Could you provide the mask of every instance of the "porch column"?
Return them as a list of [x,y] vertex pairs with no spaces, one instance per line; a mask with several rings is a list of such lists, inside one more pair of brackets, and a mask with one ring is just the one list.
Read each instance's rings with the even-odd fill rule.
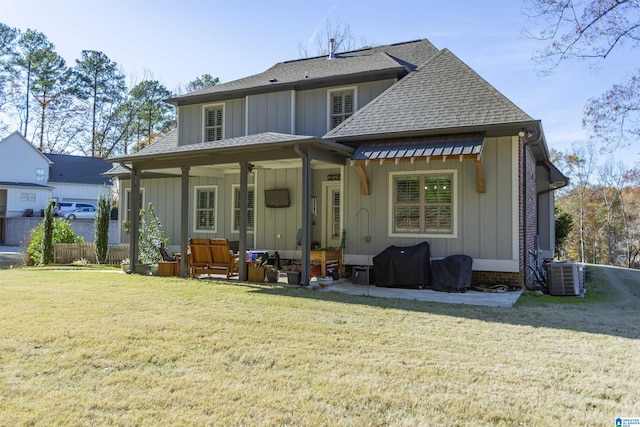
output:
[[181,179],[181,212],[180,216],[181,220],[180,231],[180,249],[181,253],[180,262],[180,276],[184,278],[188,276],[188,252],[189,208],[190,207],[189,200],[189,176],[190,166],[184,166],[180,168],[182,172]]
[[138,264],[139,252],[139,230],[140,208],[140,171],[132,164],[130,176],[131,176],[130,204],[129,208],[130,214],[130,246],[129,251],[130,267],[132,271],[135,271],[135,265]]
[[249,163],[243,160],[240,164],[240,176],[239,215],[239,267],[239,280],[244,281],[248,280],[248,272],[246,256],[247,246],[246,248],[247,236],[248,208],[248,183]]
[[305,286],[309,284],[310,276],[310,269],[311,233],[311,226],[312,222],[311,215],[311,199],[312,187],[311,182],[312,178],[311,171],[311,159],[308,152],[300,150],[297,146],[295,151],[298,151],[302,159],[302,232],[301,245],[302,243],[301,254],[302,272],[301,283]]

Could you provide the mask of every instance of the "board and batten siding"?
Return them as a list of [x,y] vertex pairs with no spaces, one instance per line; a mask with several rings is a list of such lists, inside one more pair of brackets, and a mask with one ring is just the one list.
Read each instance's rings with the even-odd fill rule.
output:
[[[391,245],[410,246],[428,240],[432,258],[441,258],[455,254],[470,255],[474,260],[474,269],[490,270],[499,264],[504,268],[505,262],[512,268],[517,267],[517,229],[513,223],[518,221],[517,212],[513,205],[518,206],[517,191],[518,180],[512,167],[514,145],[510,137],[497,138],[486,138],[483,150],[483,160],[486,183],[486,193],[478,193],[474,160],[466,159],[461,162],[457,158],[429,162],[417,161],[413,164],[408,162],[377,164],[372,162],[367,168],[371,189],[371,196],[363,196],[358,175],[354,167],[346,167],[344,224],[347,231],[346,263],[358,264],[372,262],[370,258]],[[389,178],[390,173],[410,171],[423,172],[436,172],[444,170],[456,170],[457,190],[456,201],[457,237],[393,237],[389,235],[389,207],[391,196]],[[368,244],[365,239],[368,234],[372,241]]]
[[266,132],[275,132],[287,134],[292,134],[296,131],[292,127],[292,101],[293,103],[292,91],[278,92],[247,96],[246,102],[247,108],[247,135],[256,134]]
[[[337,87],[323,88],[300,91],[296,92],[296,134],[321,137],[328,132],[328,120],[327,116],[328,110],[328,92],[335,90],[339,90],[341,86]],[[356,91],[357,104],[356,109],[360,109],[395,83],[395,79],[384,80],[362,83],[355,85]]]
[[203,118],[203,109],[204,105],[224,104],[224,134],[225,138],[230,138],[243,136],[245,131],[245,100],[243,98],[210,103],[187,105],[178,107],[178,136],[180,145],[186,145],[204,142],[203,129],[204,129]]
[[[285,257],[294,257],[296,249],[297,232],[301,225],[302,166],[297,168],[279,169],[256,169],[249,183],[255,185],[255,232],[248,235],[247,247],[268,250],[272,253],[277,250]],[[233,188],[240,183],[240,173],[228,173],[221,177],[191,177],[189,181],[189,237],[216,238],[225,238],[231,241],[239,240],[239,233],[233,233]],[[142,179],[141,183],[145,196],[144,205],[152,204],[162,224],[171,248],[177,250],[180,244],[181,178],[164,178]],[[198,186],[217,186],[217,232],[194,232],[194,188]],[[288,189],[291,203],[289,208],[265,208],[264,189]],[[121,194],[125,194],[126,189],[130,187],[130,180],[121,180]],[[128,242],[127,236],[121,234],[121,241]],[[124,216],[120,215],[120,224]]]

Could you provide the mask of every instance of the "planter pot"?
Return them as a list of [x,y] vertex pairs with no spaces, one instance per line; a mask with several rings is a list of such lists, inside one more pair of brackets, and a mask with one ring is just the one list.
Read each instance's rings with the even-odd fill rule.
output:
[[150,274],[154,276],[158,276],[158,264],[154,264],[150,265]]
[[121,268],[124,273],[127,273],[130,269],[130,264],[121,264]]
[[150,275],[151,273],[150,265],[146,264],[135,264],[134,267],[134,272],[137,274],[146,275]]
[[295,285],[299,285],[301,281],[301,272],[288,272],[287,274],[288,284]]
[[268,269],[266,272],[267,279],[269,283],[274,283],[278,282],[279,275],[279,271],[274,269]]
[[330,276],[320,276],[322,277],[317,277],[317,281],[320,286],[327,286],[332,284],[333,282],[333,278]]

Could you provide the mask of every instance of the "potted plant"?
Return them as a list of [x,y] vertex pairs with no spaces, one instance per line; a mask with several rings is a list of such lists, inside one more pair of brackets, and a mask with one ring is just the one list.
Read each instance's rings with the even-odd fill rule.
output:
[[301,281],[301,266],[298,264],[290,264],[292,265],[286,267],[287,275],[287,280],[288,284],[295,285],[300,285]]
[[121,268],[124,273],[126,273],[130,271],[131,267],[130,259],[128,258],[126,258],[122,260],[120,264],[121,264]]
[[269,283],[277,283],[279,278],[279,273],[278,269],[274,266],[266,266],[266,276]]
[[321,277],[317,277],[317,281],[320,286],[327,286],[332,284],[334,279],[333,278],[332,276],[319,276]]
[[155,270],[157,275],[157,267],[158,263],[161,259],[160,246],[168,244],[168,239],[164,233],[162,225],[153,208],[152,203],[149,203],[147,210],[140,210],[139,239],[139,248],[138,263],[135,268],[136,272],[142,274],[151,274]]

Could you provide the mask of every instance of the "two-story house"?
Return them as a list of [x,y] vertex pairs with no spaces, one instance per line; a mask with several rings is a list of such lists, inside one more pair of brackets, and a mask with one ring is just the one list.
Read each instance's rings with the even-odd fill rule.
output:
[[[372,256],[391,245],[406,246],[429,241],[433,258],[463,253],[473,258],[474,280],[481,282],[521,283],[528,250],[536,243],[549,254],[554,250],[553,190],[567,181],[550,162],[541,123],[523,112],[448,50],[438,50],[426,39],[324,56],[278,63],[265,72],[166,100],[178,108],[178,128],[141,152],[110,159],[122,165],[110,172],[120,178],[123,209],[135,232],[137,224],[128,207],[153,204],[173,245],[180,247],[185,263],[188,237],[220,237],[239,241],[241,255],[247,247],[279,252],[283,257],[302,258],[304,284],[309,280],[310,245],[343,246],[345,265],[370,265]],[[132,239],[132,259],[137,251],[136,239]]]

